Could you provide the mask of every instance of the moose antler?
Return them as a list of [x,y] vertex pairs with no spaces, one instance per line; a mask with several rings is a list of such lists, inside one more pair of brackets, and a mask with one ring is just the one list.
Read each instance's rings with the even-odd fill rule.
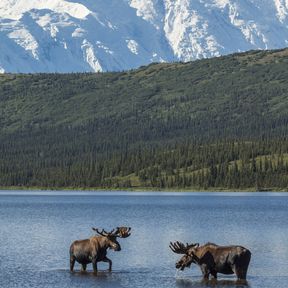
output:
[[122,238],[126,238],[130,236],[132,234],[130,233],[131,227],[117,227],[116,230],[115,235],[118,237]]
[[108,236],[112,236],[116,237],[125,238],[129,237],[132,234],[130,233],[131,227],[118,227],[115,229],[113,229],[109,232],[108,232],[103,229],[100,232],[98,228],[92,228],[92,230],[93,230],[102,236],[106,237]]
[[177,242],[170,242],[169,248],[175,253],[180,254],[186,254],[189,249],[199,245],[198,243],[192,244],[194,243],[190,244],[186,243],[186,247],[182,242],[179,241],[175,241]]
[[99,228],[92,228],[92,230],[93,230],[99,234],[100,235],[106,237],[114,234],[115,229],[112,229],[111,232],[106,232],[103,228],[101,232],[97,229]]

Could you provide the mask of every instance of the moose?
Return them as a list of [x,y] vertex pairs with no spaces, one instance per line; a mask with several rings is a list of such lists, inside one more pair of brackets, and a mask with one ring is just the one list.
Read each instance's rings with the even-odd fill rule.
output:
[[116,238],[128,238],[131,234],[130,232],[131,228],[129,227],[117,227],[116,230],[114,229],[110,232],[106,232],[103,228],[101,232],[96,228],[92,228],[98,235],[92,237],[88,239],[82,240],[77,240],[72,243],[70,247],[70,271],[72,272],[74,268],[75,260],[82,265],[82,271],[86,271],[87,264],[92,263],[93,267],[93,271],[97,274],[97,262],[101,262],[101,261],[109,263],[109,271],[113,270],[112,269],[112,262],[107,256],[107,248],[113,249],[115,251],[121,251],[121,247]]
[[238,280],[246,280],[247,271],[251,256],[251,252],[247,249],[241,246],[219,246],[213,243],[208,243],[199,247],[199,243],[191,244],[186,243],[186,245],[178,241],[173,243],[171,241],[169,246],[171,250],[175,253],[180,254],[184,254],[180,260],[175,264],[177,269],[183,270],[187,267],[190,267],[192,263],[197,264],[200,268],[202,272],[203,276],[203,280],[208,280],[210,274],[215,279],[217,279],[217,273],[228,274],[236,274]]

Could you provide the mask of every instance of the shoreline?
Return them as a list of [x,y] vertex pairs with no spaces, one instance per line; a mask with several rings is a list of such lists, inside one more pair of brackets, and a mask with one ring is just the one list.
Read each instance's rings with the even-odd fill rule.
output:
[[116,192],[114,193],[121,192],[127,192],[127,193],[131,192],[135,193],[139,192],[152,193],[187,193],[220,193],[218,192],[227,193],[268,193],[288,193],[288,188],[287,190],[276,188],[256,190],[255,188],[236,189],[220,188],[209,188],[205,189],[197,188],[166,188],[168,189],[162,188],[145,187],[129,188],[112,188],[90,187],[48,187],[10,186],[6,187],[4,186],[0,186],[0,192],[7,191],[36,191],[40,192],[41,191],[45,192],[49,191],[54,192],[87,192]]

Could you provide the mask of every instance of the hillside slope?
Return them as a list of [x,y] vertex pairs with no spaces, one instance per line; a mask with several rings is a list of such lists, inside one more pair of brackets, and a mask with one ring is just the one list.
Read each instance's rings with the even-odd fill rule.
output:
[[[249,188],[257,186],[262,187],[288,187],[288,177],[286,172],[288,147],[286,136],[288,132],[288,49],[264,52],[256,51],[187,63],[155,64],[132,71],[118,73],[76,74],[45,74],[21,75],[5,74],[0,77],[0,184],[7,185],[94,187],[132,186],[173,187],[240,187]],[[207,183],[210,176],[217,177]]]

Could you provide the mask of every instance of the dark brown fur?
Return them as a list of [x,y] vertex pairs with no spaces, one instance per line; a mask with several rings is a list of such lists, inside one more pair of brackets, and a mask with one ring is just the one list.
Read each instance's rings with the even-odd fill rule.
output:
[[185,251],[184,246],[181,242],[171,243],[170,247],[174,253],[185,254],[176,264],[176,268],[183,270],[184,268],[189,267],[193,263],[197,264],[200,268],[202,272],[204,279],[209,279],[210,274],[212,277],[217,278],[217,273],[228,274],[236,274],[238,280],[246,280],[247,272],[251,256],[251,252],[247,249],[241,246],[219,246],[212,243],[208,243],[204,245],[200,246],[197,244],[187,245]]
[[120,251],[121,247],[118,241],[117,242],[117,237],[126,238],[130,236],[130,232],[131,228],[121,227],[117,229],[115,233],[113,229],[109,234],[103,230],[99,233],[98,229],[92,228],[100,235],[94,236],[88,239],[82,240],[77,240],[72,243],[70,247],[70,271],[73,271],[74,267],[76,261],[82,265],[82,271],[86,271],[87,264],[92,263],[94,273],[97,273],[97,262],[101,262],[101,261],[109,263],[109,271],[113,270],[112,269],[112,262],[107,256],[107,248],[113,249],[115,251]]

